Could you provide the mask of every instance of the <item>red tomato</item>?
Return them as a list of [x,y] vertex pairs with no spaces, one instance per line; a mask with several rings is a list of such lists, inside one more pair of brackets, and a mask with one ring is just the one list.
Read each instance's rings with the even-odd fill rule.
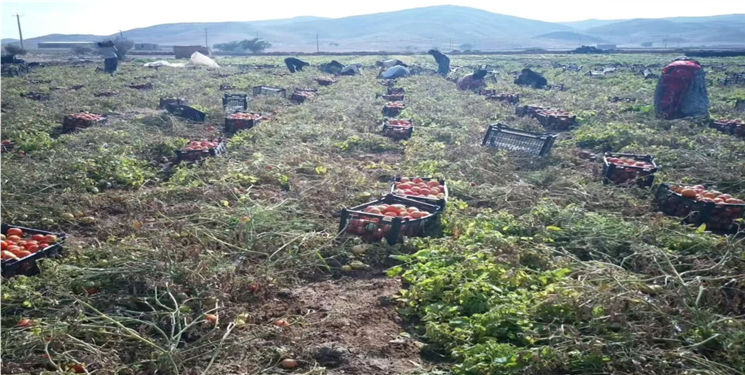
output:
[[44,235],[40,234],[34,234],[32,237],[33,240],[38,241],[42,241],[44,239]]
[[440,185],[439,181],[435,180],[432,180],[428,182],[427,185],[431,187],[436,187],[440,186]]
[[24,319],[19,320],[17,324],[18,327],[28,327],[32,325],[33,325],[33,321],[29,319],[24,318]]
[[7,235],[10,236],[14,236],[12,235],[19,236],[23,236],[23,232],[21,229],[17,228],[10,228],[9,230],[8,228]]
[[7,251],[9,251],[14,253],[21,250],[21,248],[19,246],[15,245],[11,245],[7,247]]
[[401,183],[406,183],[410,181],[410,179],[406,177],[402,177],[400,180]]
[[40,243],[39,246],[40,249],[45,249],[50,246],[49,244],[45,243]]
[[43,241],[46,243],[56,243],[57,241],[58,240],[56,235],[53,235],[49,234],[51,235],[46,235],[43,237]]
[[7,240],[13,242],[17,242],[21,240],[21,239],[22,238],[17,235],[9,235],[7,238]]
[[35,253],[39,251],[39,245],[35,244],[30,245],[26,246],[26,250],[31,253]]
[[32,254],[32,253],[26,250],[20,250],[14,253],[20,258],[24,258]]
[[3,239],[0,243],[0,250],[6,250],[8,247],[8,243],[4,240]]
[[423,183],[424,181],[424,180],[418,177],[411,180],[416,184]]

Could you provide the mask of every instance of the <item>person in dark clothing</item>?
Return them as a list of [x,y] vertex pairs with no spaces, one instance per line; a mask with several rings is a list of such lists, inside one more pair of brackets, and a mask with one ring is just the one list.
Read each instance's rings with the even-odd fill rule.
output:
[[517,79],[513,82],[516,84],[526,86],[531,86],[534,88],[544,88],[547,86],[547,82],[546,78],[528,68],[524,68],[521,72]]
[[473,73],[466,76],[457,81],[457,89],[464,91],[478,91],[487,87],[486,83],[484,79],[487,74],[487,71],[483,69],[478,69]]
[[297,72],[302,71],[302,67],[309,66],[310,64],[299,59],[293,57],[289,57],[284,60],[284,61],[290,73],[294,73]]
[[428,54],[432,55],[438,65],[438,74],[446,76],[450,73],[450,60],[447,56],[436,50],[432,49],[428,51]]
[[104,60],[104,71],[112,75],[117,71],[118,63],[118,51],[113,41],[109,40],[104,42],[97,42],[96,44],[99,50],[99,53],[103,56]]
[[324,64],[320,67],[321,70],[326,73],[336,75],[340,75],[342,71],[345,67],[344,65],[333,59],[330,63]]

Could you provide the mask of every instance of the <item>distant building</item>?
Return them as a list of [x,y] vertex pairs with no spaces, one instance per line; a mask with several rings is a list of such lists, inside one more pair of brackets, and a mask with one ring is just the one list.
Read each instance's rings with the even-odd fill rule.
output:
[[597,44],[596,47],[597,49],[604,50],[615,50],[617,49],[617,45],[615,44]]
[[157,45],[159,44],[151,43],[135,43],[134,45],[134,49],[137,50],[157,50],[159,46]]
[[174,53],[176,59],[184,58],[189,59],[194,52],[200,52],[201,54],[208,55],[210,54],[209,49],[206,47],[197,45],[195,46],[173,46]]
[[96,42],[40,42],[37,44],[37,48],[42,49],[69,49],[77,47],[94,47]]

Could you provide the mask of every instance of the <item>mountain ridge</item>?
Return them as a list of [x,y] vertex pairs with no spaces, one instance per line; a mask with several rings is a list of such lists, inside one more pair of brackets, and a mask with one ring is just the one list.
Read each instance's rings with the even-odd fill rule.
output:
[[[679,17],[652,19],[592,20],[569,22],[547,22],[500,14],[463,6],[445,5],[336,18],[305,16],[284,19],[251,21],[169,23],[123,31],[126,37],[138,43],[155,43],[163,45],[203,45],[206,27],[210,45],[231,41],[259,37],[273,44],[271,51],[313,52],[317,49],[328,52],[397,50],[416,51],[438,48],[445,50],[464,49],[488,51],[492,50],[537,47],[544,48],[572,48],[584,44],[604,42],[637,47],[646,42],[659,47],[674,39],[679,47],[693,46],[740,45],[745,47],[745,14],[734,14],[703,17]],[[41,41],[95,41],[119,35],[98,36],[83,34],[68,35],[51,34],[23,41],[27,47],[33,48]],[[2,40],[3,45],[11,42],[10,37]]]

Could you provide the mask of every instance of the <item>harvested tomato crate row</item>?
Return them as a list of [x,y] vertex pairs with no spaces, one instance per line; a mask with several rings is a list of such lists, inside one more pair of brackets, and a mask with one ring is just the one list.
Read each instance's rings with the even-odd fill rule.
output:
[[390,102],[385,105],[384,106],[382,110],[384,116],[389,117],[395,117],[399,115],[406,108],[405,104],[404,104],[400,102]]
[[64,117],[62,127],[62,132],[73,132],[79,129],[87,128],[98,125],[105,125],[108,121],[107,116],[85,112],[79,112],[81,113],[71,114]]
[[[347,209],[342,209],[339,232],[359,236],[366,242],[378,242],[384,239],[390,244],[403,242],[404,237],[422,237],[436,235],[440,230],[440,211],[438,206],[389,194],[382,199]],[[402,213],[405,208],[406,214]],[[382,207],[386,212],[381,211]]]
[[741,137],[745,137],[745,122],[741,120],[718,119],[710,123],[710,127],[724,133]]
[[16,144],[17,143],[9,140],[3,140],[1,144],[0,145],[0,152],[12,152]]
[[[446,204],[449,196],[448,188],[445,180],[436,178],[426,177],[397,177],[392,180],[390,192],[395,195],[402,196],[409,199],[417,200],[440,207],[440,210],[444,212],[446,208]],[[433,188],[437,188],[437,194],[430,196]],[[422,182],[427,188],[421,186]],[[409,186],[403,185],[408,183]],[[421,191],[424,189],[428,191]]]
[[262,115],[260,113],[242,112],[237,112],[226,116],[225,120],[224,131],[227,134],[232,134],[242,130],[247,130],[252,128],[260,123],[262,119]]
[[253,89],[253,95],[256,96],[264,95],[267,96],[277,96],[286,97],[287,92],[284,88],[268,86],[254,86]]
[[654,175],[659,169],[658,165],[654,162],[654,157],[650,155],[642,155],[623,153],[606,153],[604,156],[604,164],[602,174],[604,184],[612,183],[617,185],[630,184],[634,184],[643,187],[651,187],[654,181]]
[[383,122],[383,134],[386,136],[396,140],[408,139],[412,136],[413,132],[413,120],[409,119],[385,119]]
[[556,136],[549,134],[543,134],[513,129],[503,124],[498,124],[494,125],[490,125],[481,145],[499,149],[520,153],[536,156],[543,156],[548,154],[554,143]]
[[[739,199],[732,198],[725,194],[718,194],[714,191],[700,190],[694,190],[695,186],[690,188],[676,187],[666,184],[660,184],[656,191],[653,204],[655,209],[667,215],[684,218],[685,223],[698,225],[705,224],[707,229],[724,233],[735,233],[742,224],[738,224],[738,219],[742,219],[745,212],[745,202]],[[711,197],[724,197],[728,200],[721,202],[715,201],[716,198],[706,198],[707,193]]]
[[225,141],[222,139],[217,139],[212,141],[191,141],[187,148],[176,151],[177,158],[177,162],[194,162],[199,161],[206,157],[213,156],[217,156],[223,154],[227,151]]
[[[3,244],[1,269],[2,277],[9,278],[18,275],[22,275],[31,276],[37,274],[39,271],[36,261],[43,258],[55,257],[61,254],[66,237],[65,233],[57,233],[40,230],[17,226],[2,224],[1,231],[4,237]],[[22,230],[22,238],[31,237],[31,239],[26,241],[24,248],[34,250],[32,241],[37,241],[37,248],[46,244],[33,239],[33,235],[46,236],[55,236],[57,240],[53,243],[48,243],[44,248],[22,257],[16,256],[12,246],[21,247],[17,245],[11,245],[9,232],[12,230]],[[12,254],[19,259],[15,259],[8,254]],[[52,238],[46,238],[48,242]]]

